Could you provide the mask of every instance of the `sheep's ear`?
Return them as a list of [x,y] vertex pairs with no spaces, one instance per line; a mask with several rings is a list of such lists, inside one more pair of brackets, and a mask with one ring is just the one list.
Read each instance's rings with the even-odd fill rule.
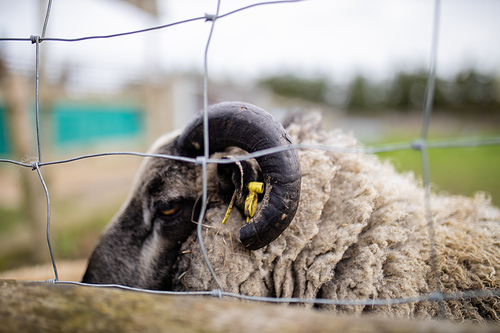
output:
[[[217,164],[217,181],[220,192],[225,200],[229,202],[234,195],[236,195],[235,205],[240,208],[243,208],[244,202],[249,193],[248,184],[251,182],[263,182],[263,178],[257,163],[254,161],[249,161],[246,160],[242,161],[234,161],[233,163],[225,164]],[[231,159],[231,157],[223,157],[223,159]]]

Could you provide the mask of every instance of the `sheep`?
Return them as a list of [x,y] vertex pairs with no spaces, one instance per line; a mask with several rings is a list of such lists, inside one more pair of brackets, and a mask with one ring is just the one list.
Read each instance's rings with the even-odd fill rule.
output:
[[[201,168],[176,159],[165,160],[160,158],[147,161],[128,200],[103,234],[89,261],[89,266],[83,278],[83,282],[114,282],[146,288],[159,289],[171,289],[171,279],[179,248],[192,232],[195,224],[189,222],[196,210],[201,188]],[[258,157],[255,162],[233,162],[227,154],[229,165],[220,164],[215,175],[209,178],[218,180],[210,186],[221,190],[210,192],[220,194],[218,198],[211,195],[212,202],[221,202],[229,196],[236,199],[231,201],[239,208],[243,208],[244,202],[250,194],[257,198],[248,188],[248,183],[260,184],[264,187],[259,208],[256,212],[252,204],[244,208],[249,221],[240,231],[240,241],[251,251],[267,245],[280,235],[291,222],[298,207],[301,183],[300,164],[296,150],[285,150],[275,154]],[[266,111],[246,103],[226,103],[215,104],[209,110],[209,142],[212,153],[236,146],[249,152],[291,144],[291,139],[281,125]],[[203,117],[200,113],[181,134],[173,139],[161,140],[158,148],[154,146],[153,151],[166,155],[195,157],[204,153],[204,127]]]
[[[285,133],[280,125],[266,116],[264,122],[278,128],[279,144],[297,143],[338,147],[340,151],[311,149],[289,150],[277,157],[282,172],[293,175],[279,182],[289,185],[288,191],[293,192],[282,201],[287,203],[279,208],[278,231],[260,242],[261,235],[257,232],[247,239],[238,230],[256,226],[256,221],[270,204],[269,193],[270,182],[259,158],[221,165],[208,164],[207,169],[209,200],[202,228],[202,234],[210,263],[214,268],[221,288],[226,291],[254,296],[342,299],[359,299],[411,297],[433,292],[438,284],[445,294],[469,290],[498,288],[500,281],[500,210],[492,205],[486,194],[480,192],[471,198],[432,194],[432,216],[434,223],[439,282],[432,269],[430,238],[424,206],[424,189],[411,173],[399,174],[390,163],[370,154],[342,153],[340,149],[359,146],[355,138],[339,130],[321,131],[319,114],[311,113],[288,125]],[[144,288],[176,290],[210,290],[219,288],[203,259],[194,226],[199,208],[195,200],[201,196],[201,166],[176,161],[153,158],[143,164],[127,201],[104,232],[90,259],[83,283],[118,283]],[[356,315],[375,314],[403,318],[433,318],[440,315],[438,304],[433,302],[414,302],[380,307],[367,305],[346,306],[316,305],[333,312]],[[444,302],[445,316],[450,319],[480,321],[499,320],[500,306],[497,297],[449,300]],[[200,152],[200,139],[193,139],[193,126],[189,125],[183,133],[161,138],[153,147],[152,152],[174,154],[187,152],[172,150],[172,143],[189,141]],[[251,181],[263,181],[266,188],[254,217],[249,216],[243,206],[248,193],[243,185]],[[213,157],[230,159],[246,154],[245,148],[216,146]],[[261,110],[249,104],[233,102],[214,105],[209,111],[210,121],[218,109]],[[174,215],[176,230],[168,230],[151,222],[162,223],[158,211]],[[187,207],[165,204],[158,206],[150,202],[166,202],[171,198],[188,198]],[[240,212],[232,212],[224,224],[231,200]],[[194,121],[195,132],[201,131],[199,115]],[[290,204],[290,196],[299,201],[298,207]],[[144,223],[150,234],[144,235]]]

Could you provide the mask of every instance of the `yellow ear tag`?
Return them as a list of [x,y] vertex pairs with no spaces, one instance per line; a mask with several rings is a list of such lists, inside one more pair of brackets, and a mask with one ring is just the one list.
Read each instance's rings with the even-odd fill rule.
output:
[[257,194],[259,194],[263,193],[264,189],[264,183],[260,182],[250,182],[248,185],[249,193],[245,200],[244,211],[245,216],[247,216],[247,224],[254,215],[257,207],[257,198],[258,200]]

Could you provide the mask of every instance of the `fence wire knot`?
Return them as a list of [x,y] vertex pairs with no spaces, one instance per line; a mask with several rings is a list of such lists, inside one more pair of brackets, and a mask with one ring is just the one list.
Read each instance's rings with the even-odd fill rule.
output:
[[206,164],[206,160],[205,156],[197,156],[196,159],[196,165],[202,165]]
[[419,150],[419,151],[423,149],[426,145],[426,144],[423,140],[419,139],[418,139],[411,142],[411,148],[414,150]]
[[222,291],[219,289],[215,289],[211,291],[211,295],[212,297],[222,299]]
[[218,16],[215,14],[211,14],[205,13],[205,16],[204,16],[206,20],[205,22],[210,21],[214,21],[216,20]]
[[428,301],[442,301],[444,300],[444,296],[442,292],[438,291],[434,291],[428,294]]
[[39,167],[39,163],[40,162],[36,161],[31,163],[31,167],[33,171],[38,169]]
[[31,35],[30,38],[30,39],[32,43],[33,44],[42,42],[41,41],[41,40],[40,36]]

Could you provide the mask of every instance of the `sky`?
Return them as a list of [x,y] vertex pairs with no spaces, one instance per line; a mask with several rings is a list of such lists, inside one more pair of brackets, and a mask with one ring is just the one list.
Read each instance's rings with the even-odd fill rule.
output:
[[[230,78],[236,81],[249,82],[259,77],[288,72],[307,77],[321,76],[342,82],[359,73],[378,79],[386,78],[398,71],[429,67],[435,0],[307,0],[300,2],[257,6],[220,19],[216,21],[208,53],[208,73],[213,78]],[[164,29],[126,37],[78,42],[46,42],[41,44],[42,58],[49,77],[57,78],[66,69],[70,68],[72,83],[77,89],[114,90],[123,83],[140,79],[144,75],[203,70],[205,49],[211,26],[210,22],[199,20]],[[462,68],[474,67],[486,72],[500,74],[500,0],[441,0],[437,66],[438,76],[451,76]],[[217,8],[217,0],[158,0],[160,15],[154,17],[118,0],[53,0],[46,37],[74,38],[86,36],[112,34],[161,25],[215,13]],[[0,37],[27,37],[41,34],[42,18],[47,2],[39,0],[0,0]],[[7,59],[8,66],[19,71],[31,71],[34,65],[34,46],[29,42],[0,42],[0,55]],[[254,0],[222,0],[219,15],[258,2]]]

